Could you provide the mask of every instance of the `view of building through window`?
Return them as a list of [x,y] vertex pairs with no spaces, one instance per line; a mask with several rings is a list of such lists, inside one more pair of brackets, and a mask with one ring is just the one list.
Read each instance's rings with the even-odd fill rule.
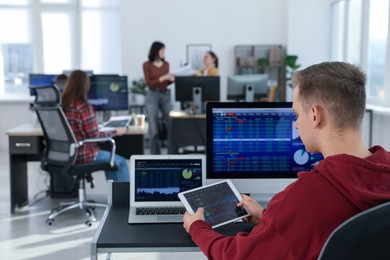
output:
[[35,73],[60,74],[64,70],[69,71],[75,69],[93,70],[94,73],[120,73],[120,34],[119,11],[119,0],[0,0],[0,25],[11,24],[13,26],[0,26],[0,95],[9,94],[28,94],[28,74]]
[[386,106],[390,106],[390,78],[389,76],[390,62],[387,58],[390,46],[388,38],[389,10],[389,0],[340,0],[332,3],[332,47],[331,45],[332,60],[340,60],[349,62],[360,66],[367,72],[367,92],[368,102]]

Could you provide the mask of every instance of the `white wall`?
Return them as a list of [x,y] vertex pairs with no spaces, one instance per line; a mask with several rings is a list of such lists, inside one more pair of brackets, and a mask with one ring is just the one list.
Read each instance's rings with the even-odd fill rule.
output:
[[313,64],[330,60],[331,15],[331,0],[318,0],[314,1],[306,0],[288,0],[287,51],[288,54],[296,54],[300,57],[298,61],[302,66],[303,68]]
[[[234,72],[234,46],[249,44],[281,44],[286,47],[289,54],[297,54],[302,68],[330,59],[330,6],[331,0],[240,0],[216,0],[212,1],[200,0],[195,2],[175,0],[160,1],[156,0],[121,0],[122,22],[122,74],[128,75],[130,80],[136,78],[142,77],[142,64],[146,60],[151,43],[156,40],[160,40],[166,44],[166,57],[173,69],[186,61],[186,45],[190,43],[210,43],[220,59],[220,68],[222,83],[222,97],[226,97],[226,77]],[[34,122],[34,116],[28,109],[28,102],[5,102],[0,100],[0,113],[2,120],[0,124],[0,149],[4,150],[8,149],[8,141],[5,131],[20,124]],[[374,119],[373,144],[382,144],[385,148],[390,149],[390,138],[386,133],[390,126],[390,116],[375,114]]]
[[[307,0],[289,0],[288,3],[287,38],[287,45],[286,52],[289,54],[293,54],[298,55],[298,63],[301,64],[301,68],[304,68],[310,65],[330,60],[331,18],[331,0],[317,0],[313,1]],[[292,100],[292,90],[288,87],[286,95],[286,99],[290,101]]]
[[162,41],[166,46],[166,58],[173,70],[186,62],[186,44],[196,44],[209,43],[220,59],[221,89],[221,97],[226,99],[226,80],[228,75],[234,73],[234,45],[261,44],[280,44],[285,46],[287,42],[287,7],[284,0],[212,0],[185,1],[179,0],[151,0],[133,1],[121,0],[123,35],[122,43],[123,49],[123,74],[129,75],[129,80],[143,76],[142,65],[146,60],[151,43],[156,40]]

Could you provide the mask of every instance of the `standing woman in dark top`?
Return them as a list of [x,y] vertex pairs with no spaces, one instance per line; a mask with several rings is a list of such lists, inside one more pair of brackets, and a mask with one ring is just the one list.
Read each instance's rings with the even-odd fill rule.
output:
[[150,154],[161,154],[158,132],[158,114],[161,109],[163,120],[167,130],[168,144],[168,154],[172,153],[171,130],[171,121],[168,113],[172,110],[171,98],[171,94],[169,89],[166,88],[174,81],[174,75],[169,72],[169,63],[164,60],[165,54],[165,46],[163,43],[155,41],[152,45],[148,57],[148,61],[143,64],[143,68],[146,85],[150,88],[146,96],[145,105],[146,113],[148,117],[150,141]]

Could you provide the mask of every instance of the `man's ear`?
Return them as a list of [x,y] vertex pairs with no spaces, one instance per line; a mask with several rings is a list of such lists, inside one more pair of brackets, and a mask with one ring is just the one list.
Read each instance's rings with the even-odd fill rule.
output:
[[322,124],[324,119],[323,110],[320,106],[314,105],[311,108],[311,115],[312,119],[313,127],[316,128],[320,127]]

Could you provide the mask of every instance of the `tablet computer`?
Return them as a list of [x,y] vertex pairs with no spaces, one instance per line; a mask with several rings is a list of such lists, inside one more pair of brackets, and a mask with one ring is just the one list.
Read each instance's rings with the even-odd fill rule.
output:
[[125,127],[129,126],[131,120],[131,116],[114,116],[110,117],[109,121],[106,122],[101,126],[100,131],[104,131],[111,130],[115,129],[119,127]]
[[243,199],[230,180],[225,180],[190,190],[179,193],[178,196],[188,212],[191,214],[195,213],[200,206],[204,209],[205,221],[210,224],[214,228],[239,220],[250,215],[244,207],[237,207],[237,204]]

